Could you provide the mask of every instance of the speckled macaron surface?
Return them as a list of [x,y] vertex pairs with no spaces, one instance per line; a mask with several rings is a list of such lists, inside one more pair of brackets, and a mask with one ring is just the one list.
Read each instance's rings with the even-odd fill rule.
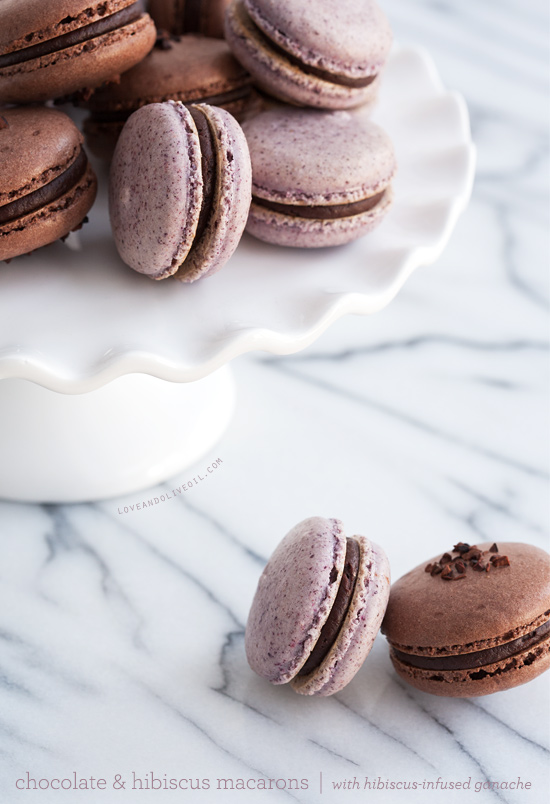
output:
[[391,183],[396,171],[396,161],[393,146],[387,134],[364,114],[356,111],[323,112],[286,107],[268,110],[245,122],[243,126],[249,146],[253,169],[253,200],[247,230],[259,239],[285,246],[317,247],[342,244],[369,232],[379,224],[390,207],[392,199]]
[[[252,605],[246,628],[245,643],[248,661],[254,671],[274,684],[291,683],[296,692],[308,695],[330,695],[342,689],[353,677],[361,666],[373,643],[386,607],[390,583],[388,562],[382,550],[363,537],[346,539],[340,520],[312,517],[297,524],[279,544],[262,573]],[[319,653],[319,645],[326,637],[328,629],[332,634]],[[355,560],[350,560],[350,546],[355,554]]]
[[224,13],[231,0],[149,0],[148,9],[158,27],[178,35],[192,33],[196,33],[208,37],[223,38]]
[[390,600],[382,628],[390,644],[390,654],[397,673],[406,681],[419,689],[438,695],[465,697],[489,694],[523,684],[550,667],[550,555],[537,547],[520,543],[485,543],[477,545],[457,545],[447,552],[421,564],[398,580],[391,589]]
[[91,114],[84,124],[86,138],[92,152],[101,157],[111,158],[117,140],[126,119],[141,106],[173,99],[188,103],[205,103],[222,107],[236,117],[244,110],[251,91],[250,76],[233,57],[226,43],[221,40],[190,34],[182,37],[159,37],[155,47],[143,61],[122,75],[119,82],[109,84],[99,89],[81,104],[90,110]]
[[234,0],[226,15],[226,38],[237,57],[253,75],[256,82],[264,91],[287,102],[320,108],[341,109],[364,104],[376,96],[378,80],[390,50],[392,35],[388,21],[374,0],[302,0],[298,3],[291,0]]
[[32,106],[0,109],[0,260],[7,260],[53,242],[79,227],[94,202],[97,188],[96,178],[82,147],[82,136],[70,118],[62,112],[49,108]]
[[155,26],[140,0],[46,0],[3,0],[0,4],[0,103],[26,103],[60,97],[84,88],[95,88],[105,81],[116,77],[139,62],[152,49],[156,36]]
[[116,145],[110,174],[109,205],[111,224],[116,246],[123,261],[133,269],[155,279],[163,279],[171,275],[188,282],[215,272],[225,264],[236,248],[245,225],[250,203],[251,169],[247,145],[241,128],[231,115],[222,109],[205,105],[194,105],[189,109],[179,102],[168,101],[143,107],[130,116]]

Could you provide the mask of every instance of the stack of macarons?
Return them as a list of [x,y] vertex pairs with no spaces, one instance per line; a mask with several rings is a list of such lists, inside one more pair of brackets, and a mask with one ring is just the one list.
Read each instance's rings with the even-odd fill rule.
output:
[[152,48],[156,35],[155,26],[140,0],[20,0],[2,0],[0,13],[0,260],[7,260],[52,242],[80,226],[95,199],[96,179],[82,147],[82,136],[68,116],[39,104],[88,88],[93,89],[108,80],[113,80],[142,60]]
[[[232,255],[245,227],[257,238],[280,245],[310,248],[344,244],[372,230],[391,206],[395,158],[390,139],[366,114],[375,100],[391,42],[391,28],[374,0],[149,0],[146,12],[145,0],[36,0],[5,0],[0,7],[0,107],[70,100],[90,111],[83,125],[87,144],[94,155],[110,163],[110,216],[115,242],[123,260],[134,269],[158,280],[170,276],[189,282],[217,271]],[[0,260],[22,253],[23,244],[45,245],[60,228],[46,223],[47,216],[24,211],[56,196],[57,185],[0,213]],[[37,149],[34,169],[16,190],[5,159],[0,165],[0,197],[17,201],[58,176],[49,163],[40,162]],[[34,105],[34,116],[41,116],[41,135],[52,143],[60,124],[49,130],[52,117]],[[16,147],[7,112],[0,135],[0,154]],[[34,150],[34,133],[18,126],[20,151]],[[29,228],[28,238],[7,238],[17,212],[18,229]],[[81,224],[95,197],[91,191],[86,194],[88,209],[80,196]],[[142,222],[138,247],[134,228],[137,220]],[[167,172],[165,159],[172,158],[177,169]],[[65,117],[66,137],[75,125]],[[163,213],[151,214],[152,198]]]

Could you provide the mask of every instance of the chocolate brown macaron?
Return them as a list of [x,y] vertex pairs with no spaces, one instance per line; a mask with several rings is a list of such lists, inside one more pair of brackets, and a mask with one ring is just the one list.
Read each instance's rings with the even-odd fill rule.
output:
[[239,119],[247,106],[251,92],[251,80],[249,75],[233,57],[226,43],[220,40],[193,35],[180,37],[159,36],[152,52],[139,64],[123,75],[119,83],[110,84],[98,90],[83,104],[91,113],[84,123],[87,144],[95,155],[108,159],[112,157],[117,140],[128,117],[139,108],[148,104],[176,100],[187,104],[204,103],[221,107]]
[[126,71],[143,59],[155,43],[156,31],[151,17],[144,13],[143,0],[16,0],[3,0],[0,4],[0,103],[24,103],[47,100],[67,95],[82,88],[95,88],[105,81]]
[[458,543],[451,551],[421,564],[393,584],[382,630],[389,642],[391,660],[398,675],[414,687],[436,695],[456,697],[480,696],[514,687],[532,680],[550,667],[550,555],[537,547],[520,543],[508,543],[472,545]]
[[178,35],[190,33],[198,33],[208,37],[224,38],[224,14],[231,0],[149,0],[149,11],[158,27]]
[[68,116],[58,110],[42,107],[20,107],[0,110],[0,260],[8,260],[15,256],[27,253],[67,235],[70,231],[79,228],[95,199],[97,183],[82,146],[83,137]]

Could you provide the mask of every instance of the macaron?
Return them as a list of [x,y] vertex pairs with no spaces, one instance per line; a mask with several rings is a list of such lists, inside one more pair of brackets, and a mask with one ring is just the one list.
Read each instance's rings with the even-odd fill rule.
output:
[[238,244],[245,226],[251,198],[251,166],[246,140],[238,122],[224,109],[203,104],[187,107],[179,102],[170,101],[146,105],[131,115],[124,127],[116,147],[111,166],[109,196],[110,219],[116,246],[123,261],[136,271],[158,280],[174,275],[183,282],[191,282],[216,272],[228,261]]
[[159,36],[155,47],[143,61],[122,75],[119,83],[113,83],[99,89],[83,104],[92,113],[84,122],[85,138],[93,154],[110,159],[125,122],[134,111],[147,104],[169,100],[177,100],[187,103],[205,103],[222,107],[237,118],[244,112],[250,99],[251,87],[250,76],[232,55],[226,43],[220,40],[190,34],[182,37]]
[[178,35],[190,33],[198,33],[208,37],[223,38],[224,14],[230,0],[150,0],[148,9],[158,27]]
[[97,186],[96,178],[82,147],[83,138],[70,118],[58,110],[42,107],[0,108],[0,260],[8,260],[18,255],[25,254],[67,235],[70,231],[79,228],[95,199]]
[[235,55],[253,76],[256,84],[267,93],[289,103],[328,109],[342,109],[354,107],[374,100],[378,91],[379,77],[390,50],[392,35],[388,21],[374,0],[238,0],[234,0],[226,13],[225,28],[226,38]]
[[353,111],[332,112],[284,107],[263,112],[242,124],[250,149],[253,171],[253,199],[247,229],[249,233],[262,240],[279,245],[311,248],[344,244],[369,232],[379,224],[391,206],[393,195],[391,183],[397,168],[393,146],[387,134],[364,114]]
[[363,536],[346,537],[340,520],[312,517],[299,523],[282,540],[272,555],[260,578],[246,626],[245,645],[248,662],[257,674],[274,684],[290,683],[296,692],[307,695],[327,696],[337,692],[347,685],[359,670],[370,651],[384,615],[390,589],[390,570],[387,558],[383,550]]
[[155,43],[156,31],[152,19],[143,10],[142,0],[50,0],[3,0],[0,4],[0,102],[17,104],[45,100],[67,95],[84,87],[93,88],[129,69],[143,59]]
[[446,553],[421,564],[394,583],[382,628],[389,642],[392,663],[399,676],[417,689],[440,696],[465,697],[485,695],[517,686],[537,677],[550,667],[550,554],[527,543],[500,543],[473,545],[459,543]]

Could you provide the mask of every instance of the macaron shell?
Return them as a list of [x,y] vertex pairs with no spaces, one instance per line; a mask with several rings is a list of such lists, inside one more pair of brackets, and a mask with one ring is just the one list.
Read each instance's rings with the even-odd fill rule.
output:
[[176,272],[191,248],[197,227],[202,200],[201,148],[196,126],[189,112],[182,104],[169,102],[145,106],[130,116],[117,143],[110,174],[109,204],[111,224],[116,245],[121,257],[130,267],[155,279],[162,279]]
[[199,241],[194,244],[187,258],[175,275],[177,279],[186,282],[192,282],[215,273],[229,260],[239,243],[247,221],[251,199],[252,173],[248,147],[243,131],[235,119],[224,109],[201,104],[196,106],[206,117],[211,128],[217,156],[217,170],[216,189],[212,212],[206,228]]
[[361,88],[343,86],[305,72],[274,48],[258,30],[247,13],[241,0],[235,0],[226,13],[225,26],[225,37],[236,57],[251,74],[257,86],[272,95],[287,103],[325,109],[345,109],[372,103],[376,100],[380,80],[377,76],[368,86]]
[[346,540],[340,520],[312,517],[299,523],[284,538],[273,553],[260,578],[247,623],[245,637],[246,652],[249,664],[256,673],[275,684],[284,684],[296,675],[307,659],[327,619],[337,594],[345,560]]
[[254,21],[270,39],[302,61],[312,66],[354,78],[360,78],[378,73],[385,62],[391,46],[392,38],[391,28],[384,14],[374,0],[300,0],[299,4],[292,0],[244,0],[244,5]]
[[[550,554],[527,543],[498,543],[499,554],[509,556],[510,566],[492,568],[490,572],[477,572],[468,567],[465,580],[446,581],[425,571],[426,565],[441,558],[441,554],[421,564],[394,583],[382,629],[391,644],[403,652],[421,655],[452,655],[480,650],[510,641],[531,631],[550,617]],[[491,543],[476,545],[482,550],[489,550]]]
[[249,144],[253,170],[253,195],[275,202],[311,205],[330,205],[356,202],[378,193],[390,184],[396,171],[396,162],[392,142],[384,130],[360,111],[314,111],[292,108],[280,108],[267,111],[244,123],[243,128]]
[[24,254],[51,243],[78,227],[95,201],[97,189],[97,179],[90,165],[79,182],[70,190],[53,202],[11,222],[0,226],[0,260],[7,260],[19,255]]
[[337,692],[347,685],[360,669],[372,647],[384,615],[389,597],[390,585],[390,567],[386,554],[380,547],[361,536],[355,536],[360,546],[360,567],[351,604],[340,632],[335,643],[320,666],[307,676],[294,678],[291,683],[296,692],[307,695],[329,696]]
[[345,244],[367,234],[377,227],[391,207],[393,200],[393,190],[388,188],[380,202],[372,209],[357,215],[329,220],[306,219],[283,214],[252,203],[246,229],[248,233],[266,242],[287,247],[316,248],[336,246]]
[[100,88],[83,105],[92,111],[134,111],[139,106],[172,99],[184,102],[202,102],[207,98],[224,94],[246,86],[250,83],[250,77],[244,69],[233,57],[226,43],[220,40],[190,34],[182,37],[179,41],[169,42],[169,49],[155,48],[137,65],[123,74],[119,83]]
[[81,149],[83,138],[76,126],[67,115],[58,110],[45,107],[18,107],[0,111],[8,122],[8,127],[0,130],[0,152],[2,156],[0,171],[0,205],[4,205],[40,188],[62,174],[76,159]]
[[6,53],[32,46],[100,20],[133,4],[134,0],[81,0],[19,0],[2,0],[0,35],[0,54]]
[[156,34],[154,23],[148,15],[144,14],[136,21],[113,31],[45,56],[0,69],[0,103],[24,103],[42,101],[62,96],[83,88],[95,88],[105,81],[131,68],[145,57],[154,45]]

